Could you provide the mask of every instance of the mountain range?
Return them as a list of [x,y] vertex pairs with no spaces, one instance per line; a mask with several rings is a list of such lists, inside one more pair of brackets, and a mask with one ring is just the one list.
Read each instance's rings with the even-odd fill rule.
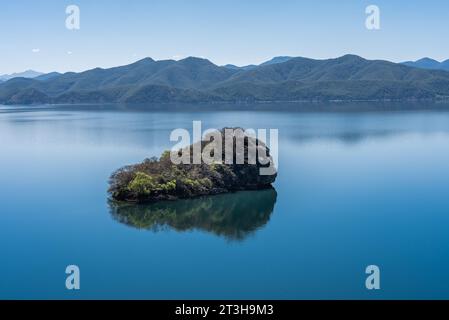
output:
[[7,81],[11,79],[20,77],[27,78],[35,78],[40,76],[44,74],[43,73],[32,70],[27,70],[23,72],[10,74],[0,75],[0,81]]
[[416,61],[409,61],[403,62],[404,65],[426,69],[435,70],[444,70],[449,71],[449,59],[442,62],[440,62],[430,58],[423,58]]
[[258,66],[262,66],[280,63],[285,62],[291,59],[292,59],[292,57],[286,56],[277,56],[279,57],[275,57],[268,61],[264,62],[263,63],[259,65],[255,65],[253,64],[240,67],[230,64],[225,65],[224,67],[229,68],[235,70],[251,70],[257,68]]
[[54,73],[34,78],[15,78],[0,84],[0,103],[7,104],[63,103],[118,103],[181,102],[236,102],[342,100],[393,100],[449,98],[449,71],[429,70],[381,60],[367,60],[355,55],[346,55],[335,59],[318,60],[299,57],[277,57],[261,65],[249,67],[218,66],[205,59],[190,57],[179,61],[171,60],[156,61],[148,57],[128,65],[106,69],[97,68],[79,73],[70,72],[62,74]]

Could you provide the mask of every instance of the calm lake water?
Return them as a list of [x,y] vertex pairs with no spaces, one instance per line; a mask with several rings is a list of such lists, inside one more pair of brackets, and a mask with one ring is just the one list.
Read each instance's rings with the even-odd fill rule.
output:
[[[449,298],[449,111],[441,105],[431,110],[387,111],[378,112],[370,111],[356,112],[351,108],[334,112],[334,106],[320,106],[315,113],[288,105],[251,107],[245,106],[223,107],[213,106],[134,108],[122,106],[0,107],[0,258],[0,298],[177,298],[181,299],[284,298],[290,299],[341,298],[373,299],[384,298]],[[279,174],[273,190],[245,192],[175,202],[141,206],[114,207],[108,204],[107,185],[110,174],[121,166],[138,162],[170,148],[169,133],[176,128],[192,129],[192,120],[202,120],[204,129],[231,126],[279,129]],[[373,263],[381,268],[381,291],[368,291],[365,287],[365,267]],[[81,268],[81,291],[65,290],[65,267],[72,263]]]

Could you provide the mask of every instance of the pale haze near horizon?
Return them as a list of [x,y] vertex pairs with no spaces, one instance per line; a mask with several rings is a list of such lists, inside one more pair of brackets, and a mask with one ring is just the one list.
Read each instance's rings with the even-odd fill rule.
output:
[[[0,74],[8,74],[31,69],[43,72],[81,71],[97,67],[104,68],[128,64],[146,57],[156,59],[179,59],[189,56],[203,57],[219,65],[232,64],[239,65],[258,64],[279,55],[300,56],[318,59],[333,58],[347,54],[356,54],[368,59],[381,59],[398,62],[429,57],[442,61],[449,58],[449,43],[445,41],[449,25],[449,2],[440,0],[418,1],[359,1],[355,0],[337,1],[326,0],[320,1],[239,1],[235,0],[223,1],[204,0],[188,1],[177,0],[143,1],[104,0],[52,1],[18,0],[0,4],[0,55],[1,59]],[[365,9],[370,3],[380,7],[381,30],[369,30],[365,28]],[[73,4],[78,5],[81,11],[81,30],[69,30],[65,27],[66,7]]]

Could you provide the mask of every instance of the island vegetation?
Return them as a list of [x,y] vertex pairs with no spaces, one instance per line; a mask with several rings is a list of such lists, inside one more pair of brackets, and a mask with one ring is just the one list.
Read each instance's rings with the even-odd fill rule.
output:
[[[253,190],[270,188],[278,173],[274,169],[273,174],[265,175],[261,174],[261,168],[274,168],[273,160],[268,147],[260,140],[255,137],[249,136],[241,129],[235,131],[232,142],[232,164],[226,161],[225,135],[220,133],[220,139],[216,140],[208,135],[203,140],[196,143],[202,153],[208,150],[213,153],[216,148],[210,148],[212,144],[221,144],[222,155],[211,163],[202,162],[195,165],[192,161],[180,163],[174,163],[172,159],[173,154],[177,155],[188,152],[189,160],[193,159],[194,144],[177,151],[165,151],[159,158],[149,158],[138,164],[126,166],[113,173],[110,179],[109,193],[114,201],[123,202],[134,202],[138,203],[165,200],[172,200],[231,192],[242,190]],[[252,162],[248,154],[253,147],[257,147],[257,157]],[[243,163],[236,161],[238,154],[242,155]],[[238,147],[237,139],[242,138],[244,142]],[[222,128],[221,132],[227,130]]]

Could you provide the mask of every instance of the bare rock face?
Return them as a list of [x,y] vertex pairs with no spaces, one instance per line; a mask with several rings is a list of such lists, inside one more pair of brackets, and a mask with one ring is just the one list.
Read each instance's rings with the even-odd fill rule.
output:
[[163,200],[171,200],[237,191],[271,188],[271,184],[275,181],[277,174],[270,151],[262,141],[238,128],[225,128],[210,133],[201,141],[175,152],[165,151],[160,158],[147,159],[142,163],[121,168],[111,176],[109,192],[113,200],[129,202],[143,202]]

